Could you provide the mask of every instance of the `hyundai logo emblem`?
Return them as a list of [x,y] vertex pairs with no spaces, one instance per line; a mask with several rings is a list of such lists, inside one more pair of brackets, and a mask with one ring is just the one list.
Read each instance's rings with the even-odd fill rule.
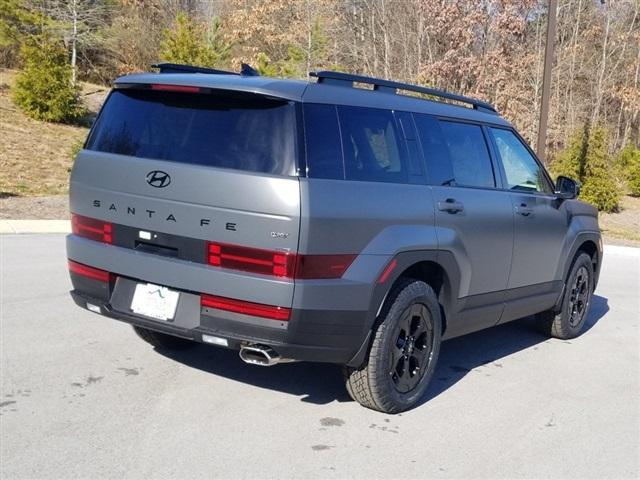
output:
[[155,170],[150,172],[146,175],[146,179],[147,183],[153,187],[158,188],[163,188],[168,186],[171,182],[171,178],[169,174],[163,171]]

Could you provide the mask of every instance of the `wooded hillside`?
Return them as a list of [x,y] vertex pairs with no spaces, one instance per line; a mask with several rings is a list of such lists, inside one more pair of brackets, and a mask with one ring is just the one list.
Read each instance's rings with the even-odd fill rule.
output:
[[[237,70],[241,62],[248,62],[265,75],[305,78],[308,71],[315,69],[335,69],[433,86],[491,101],[534,145],[537,133],[548,2],[539,0],[211,0],[0,0],[0,65],[19,69],[24,61],[20,56],[20,48],[43,33],[64,43],[74,79],[107,85],[120,74],[146,70],[157,60],[194,61],[202,65]],[[551,157],[567,145],[571,135],[586,124],[603,126],[607,132],[609,154],[614,154],[629,142],[638,146],[640,119],[640,0],[559,0],[548,144]]]

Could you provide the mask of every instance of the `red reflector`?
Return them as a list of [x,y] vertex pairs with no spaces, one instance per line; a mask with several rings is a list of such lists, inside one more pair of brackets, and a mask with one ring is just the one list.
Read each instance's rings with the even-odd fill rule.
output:
[[383,284],[388,278],[397,265],[397,260],[393,259],[387,266],[379,278],[378,281],[379,284]]
[[283,307],[267,305],[233,299],[228,298],[202,294],[201,299],[201,306],[229,311],[248,315],[261,317],[275,320],[288,321],[290,317],[291,309]]
[[68,260],[68,265],[69,271],[85,277],[100,281],[105,283],[109,282],[110,277],[110,273],[106,271],[99,269],[94,268],[83,264]]
[[72,233],[89,239],[106,243],[111,244],[113,243],[112,227],[111,223],[75,214],[72,214]]
[[322,279],[341,278],[342,276],[352,263],[357,255],[299,255],[295,278],[304,279]]
[[151,84],[151,90],[164,91],[178,92],[191,93],[200,93],[202,88],[191,86],[173,85],[161,84]]

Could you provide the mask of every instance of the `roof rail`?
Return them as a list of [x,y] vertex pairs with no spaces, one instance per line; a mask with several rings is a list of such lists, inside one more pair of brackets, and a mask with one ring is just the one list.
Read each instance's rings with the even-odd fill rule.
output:
[[421,93],[472,105],[475,110],[481,111],[486,113],[497,114],[497,110],[490,104],[486,102],[472,98],[447,92],[442,90],[397,82],[387,80],[364,76],[332,71],[318,71],[316,72],[310,72],[309,75],[318,78],[318,83],[322,83],[352,87],[354,82],[374,85],[373,86],[375,90],[396,94],[398,89]]
[[160,69],[160,74],[167,73],[193,73],[214,74],[237,75],[241,75],[238,73],[222,70],[200,67],[182,64],[166,63],[159,63],[151,65],[153,66],[151,67]]

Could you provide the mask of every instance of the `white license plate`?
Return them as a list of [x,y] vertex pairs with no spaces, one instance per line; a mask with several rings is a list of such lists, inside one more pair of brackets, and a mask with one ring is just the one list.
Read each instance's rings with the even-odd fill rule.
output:
[[135,313],[156,319],[166,321],[174,318],[179,298],[179,292],[174,291],[162,286],[148,284],[137,284],[136,286],[131,305],[131,310]]

